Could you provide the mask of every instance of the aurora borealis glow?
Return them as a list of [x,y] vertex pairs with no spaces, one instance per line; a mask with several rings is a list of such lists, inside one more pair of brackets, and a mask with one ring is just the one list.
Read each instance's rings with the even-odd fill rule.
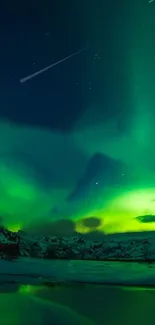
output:
[[[5,150],[1,150],[1,155],[0,170],[1,176],[0,189],[1,193],[0,208],[0,213],[3,218],[4,225],[11,229],[16,230],[21,229],[26,225],[46,220],[50,221],[67,218],[76,222],[76,229],[82,232],[86,232],[90,230],[82,224],[82,220],[92,216],[101,219],[101,223],[98,227],[98,230],[102,230],[107,233],[125,231],[131,231],[150,230],[155,229],[155,223],[142,223],[136,219],[137,216],[147,214],[155,214],[155,191],[153,185],[155,177],[154,173],[146,170],[144,176],[142,172],[143,165],[138,168],[136,160],[128,164],[130,173],[127,168],[127,179],[125,183],[121,183],[122,178],[126,177],[125,173],[117,167],[117,172],[119,176],[116,180],[112,179],[110,183],[108,178],[105,185],[105,171],[101,169],[97,175],[98,183],[94,178],[85,184],[84,193],[82,188],[82,196],[77,196],[73,201],[66,201],[67,196],[73,191],[87,164],[90,159],[89,150],[88,146],[87,154],[80,165],[76,164],[72,164],[72,152],[70,152],[70,157],[63,157],[63,152],[71,141],[69,137],[65,139],[58,134],[38,129],[22,128],[12,124],[4,123],[1,126],[1,130],[7,130],[5,138],[3,133],[4,145]],[[58,157],[63,163],[64,169],[60,166],[61,170],[55,177],[55,185],[50,179],[55,170]],[[50,156],[48,150],[53,141],[57,146]],[[36,147],[38,151],[40,165],[33,163],[36,159]],[[122,150],[122,160],[125,165],[126,162],[125,151]],[[45,170],[43,180],[39,174]],[[78,150],[76,154],[77,164],[79,158]],[[25,158],[27,153],[30,155],[31,159]],[[120,146],[119,138],[115,144]],[[53,155],[55,155],[55,161],[52,165],[53,159]],[[111,140],[107,147],[111,145]]]
[[[13,230],[24,229],[38,224],[54,222],[63,219],[73,220],[77,231],[86,233],[90,231],[89,227],[84,226],[83,219],[94,217],[101,220],[98,225],[97,230],[107,233],[118,232],[155,230],[155,221],[143,222],[138,216],[155,215],[155,155],[154,151],[155,135],[155,93],[154,88],[155,78],[154,11],[155,5],[138,0],[119,4],[113,3],[113,11],[110,2],[99,11],[98,6],[87,6],[78,11],[75,5],[75,26],[70,13],[64,13],[65,7],[61,9],[67,18],[67,24],[60,24],[59,36],[51,36],[54,29],[58,30],[57,21],[50,17],[51,31],[45,33],[39,29],[35,30],[28,29],[26,17],[26,32],[22,23],[23,32],[22,51],[18,57],[19,44],[13,46],[16,61],[11,64],[17,67],[15,76],[18,80],[18,69],[21,75],[28,75],[33,72],[31,64],[35,66],[35,71],[39,71],[41,66],[48,66],[48,62],[56,62],[59,56],[65,57],[66,53],[74,53],[78,48],[85,48],[88,39],[88,45],[85,51],[50,72],[26,84],[17,86],[15,81],[10,86],[6,80],[7,95],[1,106],[5,113],[0,116],[0,207],[1,223]],[[64,44],[59,47],[57,39],[64,39]],[[41,26],[37,20],[31,22],[33,26]],[[74,32],[78,30],[77,39]],[[90,26],[87,32],[85,25]],[[42,8],[38,9],[42,14]]]

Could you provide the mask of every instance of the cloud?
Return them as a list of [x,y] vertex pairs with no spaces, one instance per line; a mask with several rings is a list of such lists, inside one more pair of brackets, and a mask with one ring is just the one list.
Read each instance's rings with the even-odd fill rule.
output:
[[75,188],[72,193],[71,192],[66,201],[71,202],[75,200],[86,197],[87,200],[88,193],[92,192],[93,194],[98,193],[104,189],[110,186],[115,186],[119,184],[119,186],[129,183],[129,179],[128,175],[129,175],[126,165],[120,161],[115,159],[110,158],[105,155],[100,153],[96,153],[90,158],[82,177],[78,181]]
[[71,236],[75,235],[75,224],[73,221],[63,219],[65,220],[61,220],[55,221],[53,222],[49,220],[45,221],[43,220],[39,222],[34,223],[30,223],[29,226],[24,229],[26,231],[37,235],[52,236],[56,236],[60,237],[65,236]]
[[136,217],[136,219],[142,223],[154,223],[155,221],[155,215],[150,215],[152,214],[148,215],[145,215]]
[[95,217],[92,216],[92,217],[87,218],[83,220],[83,225],[88,228],[96,228],[100,226],[102,222],[101,221],[99,218]]

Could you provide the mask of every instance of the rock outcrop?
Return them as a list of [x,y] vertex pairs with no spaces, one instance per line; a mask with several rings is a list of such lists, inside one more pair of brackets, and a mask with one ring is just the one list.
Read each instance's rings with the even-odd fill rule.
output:
[[155,261],[155,235],[147,236],[147,232],[143,237],[137,235],[127,236],[107,236],[104,237],[105,239],[101,241],[93,241],[87,240],[81,235],[69,238],[62,237],[62,238],[48,236],[48,237],[33,237],[21,231],[17,232],[18,233],[11,232],[5,229],[0,229],[0,256],[2,257],[8,254],[29,257],[33,257],[55,259],[101,260],[140,261]]

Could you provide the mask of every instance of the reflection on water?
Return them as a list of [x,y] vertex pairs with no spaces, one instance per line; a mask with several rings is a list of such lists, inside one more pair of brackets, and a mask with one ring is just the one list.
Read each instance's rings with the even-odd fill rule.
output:
[[154,306],[155,290],[152,288],[120,287],[95,285],[65,285],[43,286],[36,286],[24,285],[18,286],[13,284],[5,285],[1,286],[0,301],[0,306],[1,324],[6,325],[52,325],[104,325],[102,324],[111,325],[115,324],[122,325],[128,325],[132,324],[141,325],[154,325]]

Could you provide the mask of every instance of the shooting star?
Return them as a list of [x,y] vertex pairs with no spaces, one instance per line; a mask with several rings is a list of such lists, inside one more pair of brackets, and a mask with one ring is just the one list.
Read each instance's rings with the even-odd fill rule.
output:
[[80,50],[60,60],[40,70],[28,76],[21,79],[20,78],[20,83],[24,83],[29,80],[39,75],[55,66],[63,62],[76,55],[84,51],[86,49],[84,48]]

